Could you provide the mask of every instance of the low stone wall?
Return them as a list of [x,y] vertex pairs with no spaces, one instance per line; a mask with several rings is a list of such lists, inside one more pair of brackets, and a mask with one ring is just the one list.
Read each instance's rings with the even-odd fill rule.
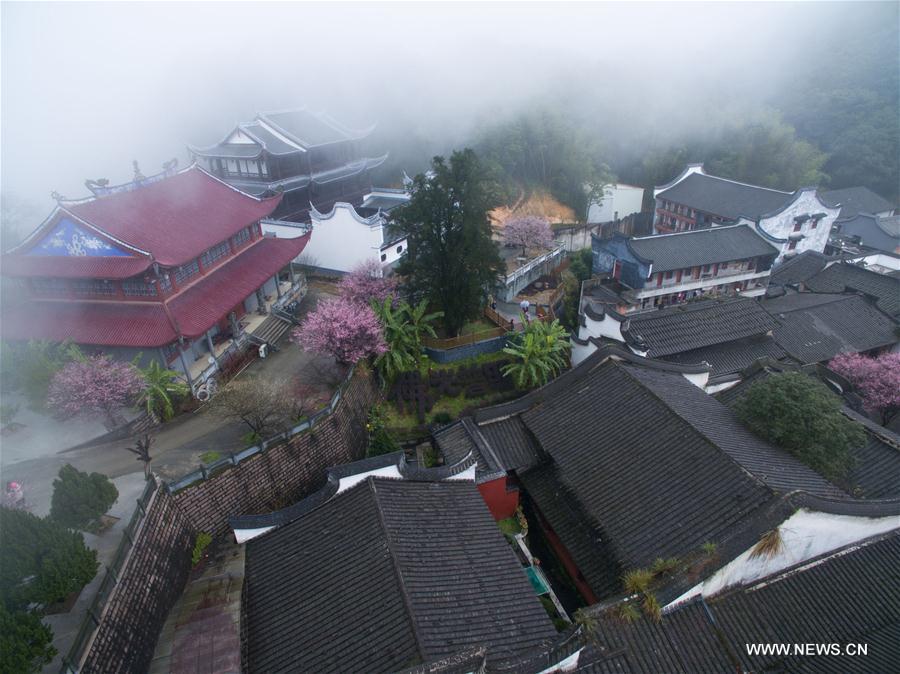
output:
[[197,532],[205,531],[217,536],[229,535],[228,518],[233,515],[269,512],[282,507],[321,487],[326,478],[325,468],[363,458],[367,444],[366,420],[369,408],[378,400],[379,391],[372,375],[358,367],[334,397],[333,404],[302,425],[304,429],[287,440],[256,449],[244,459],[232,458],[232,462],[196,479],[191,476],[179,483],[187,486],[173,491],[166,485],[149,484],[112,566],[106,576],[62,672],[147,672],[165,620],[184,588],[191,568],[191,555]]
[[129,673],[146,671],[152,659],[156,642],[167,615],[182,591],[188,577],[195,533],[188,520],[165,488],[158,488],[151,500],[142,523],[134,536],[133,546],[117,575],[113,575],[115,582],[108,600],[98,618],[99,624],[92,638],[86,659],[77,672],[116,672]]
[[435,362],[440,363],[450,363],[484,354],[497,352],[503,349],[508,341],[506,334],[501,336],[486,340],[465,345],[451,349],[444,350],[425,347],[424,351],[429,358]]
[[365,426],[369,408],[376,402],[379,394],[373,375],[358,368],[342,391],[338,401],[330,413],[314,416],[309,428],[280,443],[272,444],[238,461],[215,464],[209,468],[209,475],[175,491],[174,500],[196,530],[209,532],[215,536],[227,534],[229,516],[264,513],[286,506],[322,486],[326,480],[325,468],[357,460],[364,457],[368,438]]

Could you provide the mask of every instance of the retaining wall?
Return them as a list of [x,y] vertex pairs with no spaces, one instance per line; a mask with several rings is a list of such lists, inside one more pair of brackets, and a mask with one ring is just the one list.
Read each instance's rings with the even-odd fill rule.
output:
[[195,474],[171,486],[174,500],[196,530],[209,532],[215,536],[228,534],[228,517],[238,515],[263,513],[284,507],[322,486],[326,480],[325,468],[354,461],[364,457],[367,443],[366,421],[369,408],[375,403],[378,393],[373,375],[358,369],[339,392],[333,405],[311,418],[307,425],[289,439],[267,443],[265,447],[254,448],[212,464],[203,474]]
[[438,363],[449,363],[484,354],[496,352],[503,349],[508,341],[506,334],[501,336],[490,339],[445,350],[441,349],[435,349],[428,347],[424,347],[424,351],[429,358]]

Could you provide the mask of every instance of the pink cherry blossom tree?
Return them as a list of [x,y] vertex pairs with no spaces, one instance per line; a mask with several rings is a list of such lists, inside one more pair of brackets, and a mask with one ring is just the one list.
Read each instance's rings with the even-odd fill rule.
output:
[[879,413],[883,424],[887,423],[900,408],[900,353],[885,353],[872,358],[858,354],[839,354],[829,364],[829,368],[849,380],[863,399],[864,405],[869,411]]
[[102,416],[108,428],[113,428],[121,421],[120,412],[122,408],[133,404],[144,387],[144,381],[139,370],[131,363],[116,361],[109,356],[100,355],[70,362],[54,375],[49,388],[47,401],[48,407],[67,417],[78,416]]
[[292,340],[307,351],[328,354],[334,357],[338,363],[346,365],[352,364],[366,357],[383,353],[386,349],[382,334],[381,326],[373,310],[369,305],[343,297],[321,301],[315,310],[309,314],[303,323],[292,332]]
[[503,240],[505,244],[520,247],[524,256],[529,248],[550,248],[553,243],[553,233],[550,224],[544,219],[534,216],[524,216],[508,220],[503,227]]
[[384,276],[380,263],[373,259],[369,259],[357,265],[341,280],[339,287],[342,296],[353,301],[369,304],[371,300],[375,300],[378,304],[382,304],[387,297],[396,297],[397,279]]

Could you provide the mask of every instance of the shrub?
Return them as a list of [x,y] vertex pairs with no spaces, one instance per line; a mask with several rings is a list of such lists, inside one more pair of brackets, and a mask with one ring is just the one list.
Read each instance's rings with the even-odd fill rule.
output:
[[370,411],[368,419],[367,428],[369,432],[369,444],[367,456],[377,456],[401,450],[400,448],[387,431],[385,425],[385,420],[383,411],[380,406],[375,405]]
[[853,462],[848,449],[863,446],[865,435],[861,426],[844,416],[841,411],[842,401],[821,383],[798,371],[772,375],[751,385],[744,397],[735,404],[735,411],[742,422],[756,435],[785,449],[827,478],[833,480],[845,477]]
[[47,605],[63,600],[70,593],[79,591],[95,576],[98,566],[96,551],[87,548],[81,533],[69,530],[49,518],[40,518],[25,511],[0,508],[0,529],[3,533],[3,544],[0,548],[0,598],[10,609],[23,608],[32,602]]
[[442,411],[434,414],[432,418],[432,423],[441,425],[450,423],[454,420],[451,414]]
[[11,612],[0,603],[0,674],[16,674],[40,672],[44,666],[50,663],[57,652],[52,645],[53,634],[51,629],[42,623],[39,616],[32,612],[19,611]]
[[66,463],[60,470],[58,478],[53,481],[54,488],[51,505],[50,517],[63,526],[73,529],[84,529],[96,523],[109,509],[118,497],[118,490],[108,477],[99,473],[85,473]]
[[205,550],[212,541],[212,536],[207,532],[199,532],[195,540],[195,544],[192,553],[192,565],[196,566],[201,559]]

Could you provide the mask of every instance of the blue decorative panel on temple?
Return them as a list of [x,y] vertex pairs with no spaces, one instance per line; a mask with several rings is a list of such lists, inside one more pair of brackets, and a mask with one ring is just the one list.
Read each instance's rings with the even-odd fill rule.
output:
[[59,256],[119,257],[130,257],[131,255],[67,218],[63,217],[58,222],[51,232],[44,237],[39,243],[28,251],[26,255]]

